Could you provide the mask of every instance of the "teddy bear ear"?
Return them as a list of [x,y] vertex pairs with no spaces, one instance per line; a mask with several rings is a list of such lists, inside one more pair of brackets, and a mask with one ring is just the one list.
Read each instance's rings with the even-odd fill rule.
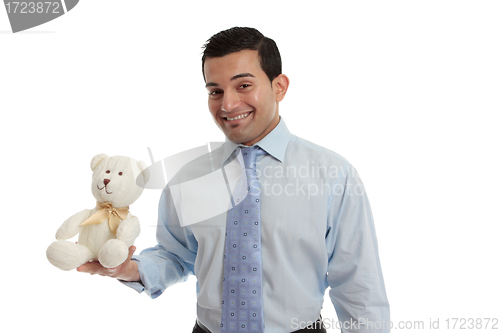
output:
[[104,154],[101,154],[94,156],[91,162],[91,170],[94,171],[98,164],[103,160],[109,157],[108,155]]
[[148,183],[150,176],[149,170],[145,162],[141,161],[138,161],[138,166],[141,172],[142,176],[143,176],[144,184]]

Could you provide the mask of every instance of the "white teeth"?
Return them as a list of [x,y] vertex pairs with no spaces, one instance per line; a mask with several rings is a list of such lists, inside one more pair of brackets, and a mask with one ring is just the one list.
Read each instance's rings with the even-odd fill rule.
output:
[[251,113],[247,113],[247,114],[240,115],[234,118],[232,118],[226,117],[226,119],[230,121],[240,119],[245,118]]

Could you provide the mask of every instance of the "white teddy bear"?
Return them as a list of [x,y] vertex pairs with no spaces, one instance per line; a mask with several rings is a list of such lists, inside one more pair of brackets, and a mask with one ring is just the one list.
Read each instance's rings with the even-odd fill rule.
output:
[[[121,156],[109,157],[103,153],[94,157],[91,162],[92,176],[92,192],[97,201],[96,209],[86,209],[74,215],[64,222],[56,234],[56,241],[49,246],[46,253],[49,261],[55,266],[63,270],[72,270],[90,261],[98,260],[105,268],[115,268],[124,262],[128,256],[129,248],[140,233],[140,225],[139,220],[128,212],[128,206],[138,199],[143,190],[142,184],[147,183],[148,177],[147,167],[144,162]],[[72,238],[79,233],[78,243],[65,240]]]

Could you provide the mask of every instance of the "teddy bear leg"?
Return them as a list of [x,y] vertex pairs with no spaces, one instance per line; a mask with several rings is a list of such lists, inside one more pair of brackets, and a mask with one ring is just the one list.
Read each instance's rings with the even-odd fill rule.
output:
[[109,239],[103,246],[100,250],[98,256],[99,261],[101,265],[107,268],[114,268],[120,265],[126,260],[128,256],[129,250],[127,246],[123,241],[116,239]]
[[46,252],[47,257],[50,263],[52,263],[55,267],[68,271],[76,268],[92,260],[94,256],[90,250],[85,246],[81,245],[68,241],[54,241],[48,248]]

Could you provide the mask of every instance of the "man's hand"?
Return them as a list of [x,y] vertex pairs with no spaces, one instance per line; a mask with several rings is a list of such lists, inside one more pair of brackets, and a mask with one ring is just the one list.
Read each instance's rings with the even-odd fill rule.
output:
[[90,273],[92,275],[97,274],[103,276],[107,276],[125,281],[140,281],[140,277],[137,264],[131,260],[132,256],[136,250],[136,246],[131,246],[129,249],[129,254],[127,258],[124,263],[119,266],[115,268],[106,268],[101,265],[98,261],[92,262],[87,263],[77,268],[77,271],[80,272]]

